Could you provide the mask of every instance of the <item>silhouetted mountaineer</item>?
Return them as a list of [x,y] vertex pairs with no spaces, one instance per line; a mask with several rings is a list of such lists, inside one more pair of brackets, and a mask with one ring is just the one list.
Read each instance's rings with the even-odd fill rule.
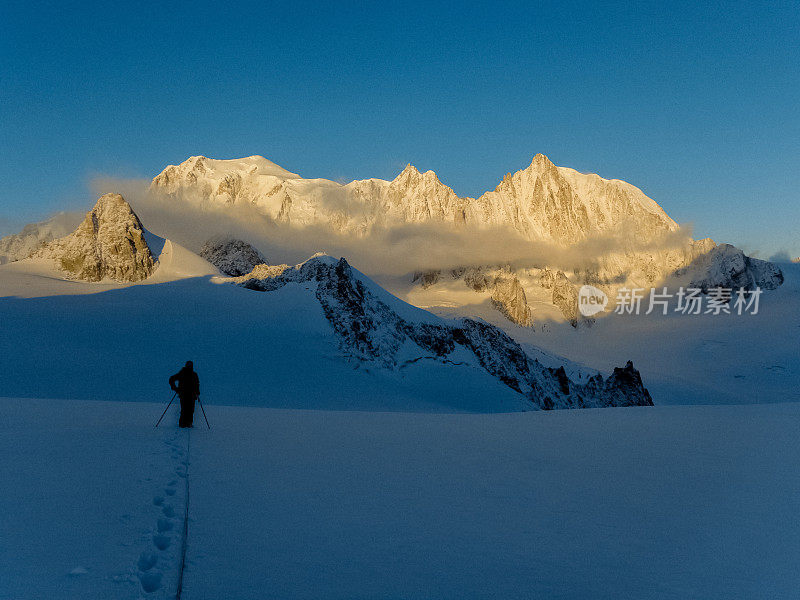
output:
[[192,361],[187,361],[184,367],[177,373],[170,377],[169,382],[171,388],[176,391],[180,399],[180,404],[181,408],[179,420],[179,427],[192,427],[195,404],[200,392],[199,387],[199,378],[197,374],[193,369],[193,365]]

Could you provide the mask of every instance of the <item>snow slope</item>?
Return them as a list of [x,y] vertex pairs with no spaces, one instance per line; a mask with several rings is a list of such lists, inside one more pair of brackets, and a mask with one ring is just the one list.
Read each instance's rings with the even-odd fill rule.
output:
[[[793,599],[800,583],[795,561],[800,552],[800,527],[797,523],[800,405],[667,407],[477,415],[306,411],[205,405],[213,429],[192,429],[188,466],[190,495],[184,599],[442,599],[529,598]],[[174,411],[157,431],[152,428],[164,404],[0,399],[0,480],[6,483],[0,496],[1,565],[0,599],[173,598],[177,580],[188,433],[176,431]],[[152,592],[144,593],[140,577],[149,575]]]

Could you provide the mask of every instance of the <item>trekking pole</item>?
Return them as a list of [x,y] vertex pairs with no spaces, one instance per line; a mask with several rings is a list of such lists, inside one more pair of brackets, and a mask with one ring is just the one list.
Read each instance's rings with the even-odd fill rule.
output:
[[155,428],[157,428],[174,400],[177,393],[178,392],[175,392],[161,416],[155,426]]
[[200,406],[209,430],[210,430],[210,425],[209,423],[201,401],[199,396],[198,395],[197,400]]

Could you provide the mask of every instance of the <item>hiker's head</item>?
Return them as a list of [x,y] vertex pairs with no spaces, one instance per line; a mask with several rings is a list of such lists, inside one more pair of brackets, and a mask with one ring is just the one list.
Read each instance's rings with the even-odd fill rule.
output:
[[192,370],[193,368],[193,362],[191,361],[187,361],[185,365],[185,368]]

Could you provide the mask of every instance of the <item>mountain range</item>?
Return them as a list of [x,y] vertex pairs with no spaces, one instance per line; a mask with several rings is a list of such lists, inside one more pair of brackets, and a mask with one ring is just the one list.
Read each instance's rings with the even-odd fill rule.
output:
[[[746,255],[735,247],[707,239],[691,240],[654,200],[629,183],[554,165],[546,156],[538,153],[524,170],[506,174],[496,188],[476,198],[459,197],[431,171],[421,172],[409,164],[391,181],[373,178],[343,184],[320,178],[306,179],[260,156],[223,161],[196,155],[177,165],[169,165],[148,184],[151,194],[167,205],[178,197],[201,210],[205,207],[247,207],[256,209],[267,222],[296,231],[314,226],[349,239],[367,239],[372,232],[416,224],[446,231],[478,232],[492,228],[528,242],[571,253],[571,264],[553,264],[543,257],[535,265],[498,262],[496,258],[472,259],[455,268],[435,265],[410,273],[400,286],[395,281],[389,290],[406,300],[433,310],[453,304],[452,282],[460,282],[476,296],[459,302],[490,305],[515,325],[530,327],[543,317],[531,308],[531,298],[556,308],[556,315],[576,327],[594,322],[577,312],[578,287],[589,283],[614,298],[622,287],[647,288],[665,283],[695,286],[707,291],[711,286],[776,289],[784,278],[778,266]],[[64,213],[48,221],[28,226],[19,234],[0,239],[0,264],[23,258],[77,226],[78,218]],[[203,255],[203,244],[193,250]]]
[[[273,222],[300,229],[316,225],[345,236],[368,236],[372,231],[412,224],[471,231],[493,228],[507,231],[531,242],[567,251],[586,246],[572,266],[548,264],[545,258],[536,266],[500,264],[488,259],[480,264],[465,264],[455,269],[430,268],[410,274],[410,281],[429,291],[429,299],[448,281],[459,280],[476,293],[516,325],[531,326],[536,320],[527,298],[545,296],[573,326],[593,321],[582,317],[576,309],[579,286],[591,283],[613,298],[621,287],[649,288],[667,280],[685,285],[739,287],[773,289],[783,282],[779,267],[754,258],[727,244],[720,247],[711,239],[692,240],[656,202],[629,183],[554,165],[544,154],[537,154],[527,168],[505,175],[496,188],[476,198],[459,197],[430,170],[422,173],[409,163],[394,180],[368,179],[342,184],[324,179],[305,179],[258,155],[230,161],[196,156],[164,169],[151,183],[150,190],[168,199],[180,197],[198,205],[252,206]],[[391,290],[405,298],[426,296],[415,291],[400,288]],[[591,241],[602,242],[603,251],[595,251]],[[558,285],[551,285],[551,274]]]
[[[143,223],[122,195],[104,194],[89,213],[82,216],[63,214],[0,240],[2,279],[6,294],[27,294],[41,286],[50,294],[68,280],[73,294],[163,284],[189,279],[211,279],[212,288],[235,286],[297,303],[307,308],[280,317],[273,307],[270,314],[282,324],[286,319],[314,320],[308,310],[321,311],[326,323],[326,345],[336,345],[340,358],[362,369],[399,374],[404,378],[421,369],[449,381],[448,371],[468,369],[476,390],[501,385],[521,400],[510,401],[521,408],[560,408],[651,404],[651,399],[634,366],[606,367],[607,376],[541,349],[537,344],[554,339],[536,337],[554,322],[565,321],[581,330],[595,321],[577,313],[578,286],[589,282],[611,294],[622,286],[684,283],[707,291],[712,287],[777,288],[784,280],[778,265],[750,257],[731,245],[682,237],[681,229],[657,204],[632,185],[558,167],[539,154],[526,169],[505,176],[496,189],[477,198],[460,198],[430,171],[423,173],[409,165],[392,181],[369,179],[343,184],[323,179],[305,179],[259,156],[230,161],[195,157],[166,169],[149,183],[149,193],[157,205],[167,207],[180,198],[188,219],[213,207],[217,216],[240,205],[256,210],[268,226],[299,232],[311,226],[356,241],[369,238],[375,230],[419,224],[435,230],[477,232],[492,227],[535,244],[545,243],[575,253],[593,247],[592,242],[610,235],[623,242],[571,269],[545,262],[535,266],[479,260],[462,266],[417,271],[398,278],[367,277],[345,260],[321,255],[296,266],[272,263],[253,240],[231,238],[221,220],[219,230],[195,247],[187,247],[151,233],[150,228],[169,238],[171,226],[157,221]],[[491,402],[478,392],[469,405],[492,411],[508,400]],[[417,390],[439,389],[426,374]],[[227,310],[234,318],[235,304],[207,311]],[[620,365],[636,356],[622,354]],[[209,296],[207,283],[197,293]],[[307,349],[297,347],[295,354],[301,357]],[[301,360],[290,363],[292,374]],[[667,246],[660,239],[678,240]],[[308,309],[309,297],[317,308]]]
[[677,230],[678,226],[655,202],[634,186],[619,180],[606,180],[594,174],[582,174],[572,169],[555,166],[545,155],[537,154],[528,167],[514,174],[508,173],[494,190],[475,198],[457,196],[453,190],[441,182],[433,171],[421,172],[409,163],[392,182],[374,178],[342,184],[324,179],[305,179],[260,156],[231,160],[217,160],[195,155],[178,165],[169,165],[153,180],[150,188],[174,196],[178,195],[204,202],[254,205],[273,220],[299,226],[324,223],[340,232],[365,233],[377,226],[425,222],[481,226],[510,226],[529,240],[546,240],[568,245],[627,224],[633,225],[637,234],[645,238]]

